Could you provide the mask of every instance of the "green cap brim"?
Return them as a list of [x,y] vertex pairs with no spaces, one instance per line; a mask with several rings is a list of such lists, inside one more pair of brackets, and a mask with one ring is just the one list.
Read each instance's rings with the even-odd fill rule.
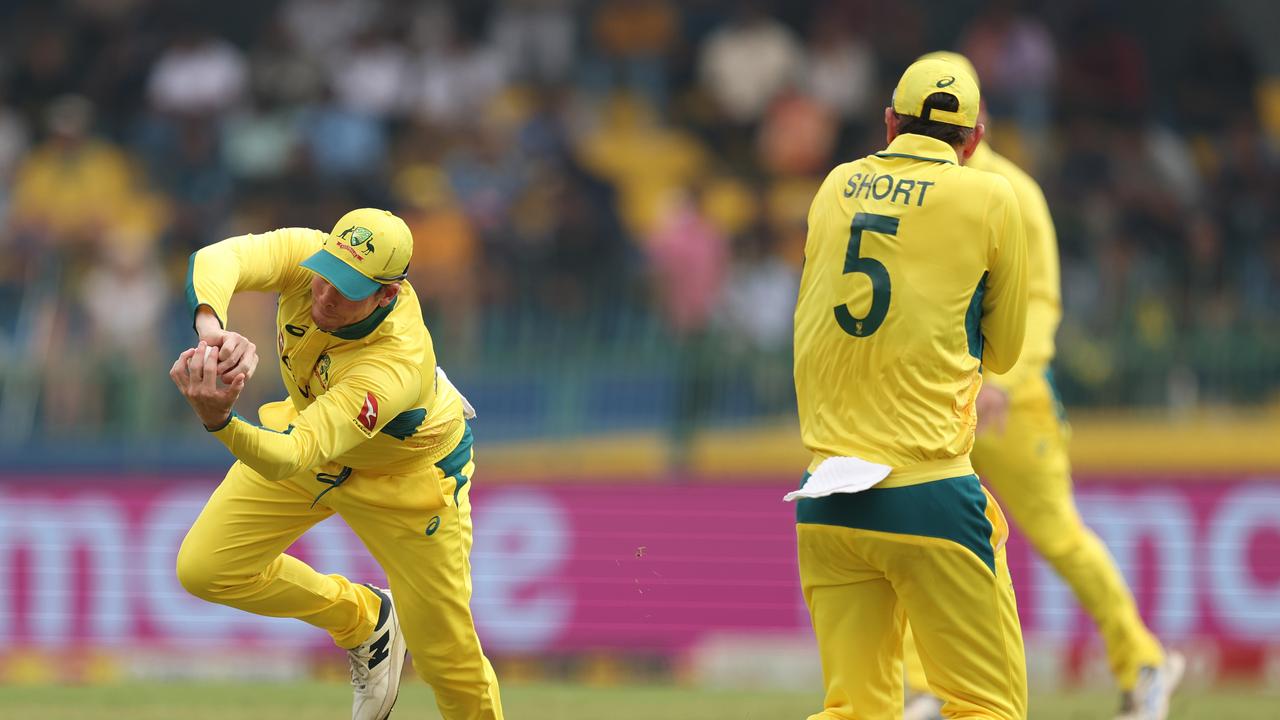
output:
[[321,249],[305,260],[300,265],[318,274],[330,283],[346,298],[353,301],[365,300],[380,288],[381,284],[365,276],[327,251]]

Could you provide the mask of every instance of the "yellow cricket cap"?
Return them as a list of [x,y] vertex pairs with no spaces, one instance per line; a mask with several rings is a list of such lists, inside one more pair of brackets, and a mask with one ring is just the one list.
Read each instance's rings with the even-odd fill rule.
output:
[[[945,59],[927,56],[916,61],[905,70],[894,92],[892,106],[897,113],[949,124],[972,128],[976,125],[980,106],[980,95],[977,82],[971,71],[962,65]],[[929,95],[940,92],[954,96],[959,102],[957,111],[947,111],[930,108],[926,113],[924,104]]]
[[346,213],[336,224],[325,240],[322,248],[302,262],[301,266],[307,268],[320,275],[350,300],[362,300],[371,296],[381,285],[405,279],[413,248],[412,234],[403,220],[389,211],[372,208],[361,208]]
[[917,60],[938,59],[953,63],[966,71],[974,80],[980,91],[980,78],[974,66],[968,58],[962,54],[952,51],[935,51],[922,56]]

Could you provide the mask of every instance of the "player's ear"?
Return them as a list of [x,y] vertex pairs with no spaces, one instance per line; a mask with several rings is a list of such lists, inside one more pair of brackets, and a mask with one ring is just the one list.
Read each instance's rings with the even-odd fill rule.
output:
[[892,142],[898,135],[898,118],[892,107],[886,107],[884,113],[884,119],[886,127],[886,145]]
[[386,307],[399,293],[401,286],[401,282],[395,282],[383,286],[380,291],[381,295],[378,303],[380,307]]
[[973,132],[963,145],[961,149],[961,162],[962,164],[969,159],[978,146],[985,137],[985,125],[980,122],[975,125]]

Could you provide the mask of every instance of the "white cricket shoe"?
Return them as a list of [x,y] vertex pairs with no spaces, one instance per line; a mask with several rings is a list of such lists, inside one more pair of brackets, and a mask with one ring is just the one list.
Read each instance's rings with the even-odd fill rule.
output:
[[365,584],[381,600],[376,627],[367,640],[355,648],[348,650],[348,657],[354,694],[352,713],[353,720],[387,720],[397,699],[406,650],[405,642],[389,592],[367,584]]
[[1169,652],[1163,665],[1156,667],[1142,667],[1138,680],[1133,690],[1123,693],[1120,714],[1116,720],[1166,720],[1171,697],[1181,681],[1185,672],[1186,662],[1184,656],[1177,652]]

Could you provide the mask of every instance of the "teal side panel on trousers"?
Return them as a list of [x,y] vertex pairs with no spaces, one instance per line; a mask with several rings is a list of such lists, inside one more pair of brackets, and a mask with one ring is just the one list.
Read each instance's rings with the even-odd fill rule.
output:
[[[987,499],[976,475],[970,475],[901,487],[871,489],[857,493],[837,493],[825,497],[798,500],[796,510],[797,523],[831,525],[859,529],[939,538],[952,541],[969,549],[995,573],[995,556],[990,541],[993,528],[985,514]],[[807,472],[801,485],[810,477]]]
[[469,422],[465,426],[463,436],[456,447],[448,456],[437,462],[436,466],[440,468],[446,477],[455,477],[454,499],[456,504],[459,492],[470,479],[462,472],[466,466],[472,460],[473,436]]

